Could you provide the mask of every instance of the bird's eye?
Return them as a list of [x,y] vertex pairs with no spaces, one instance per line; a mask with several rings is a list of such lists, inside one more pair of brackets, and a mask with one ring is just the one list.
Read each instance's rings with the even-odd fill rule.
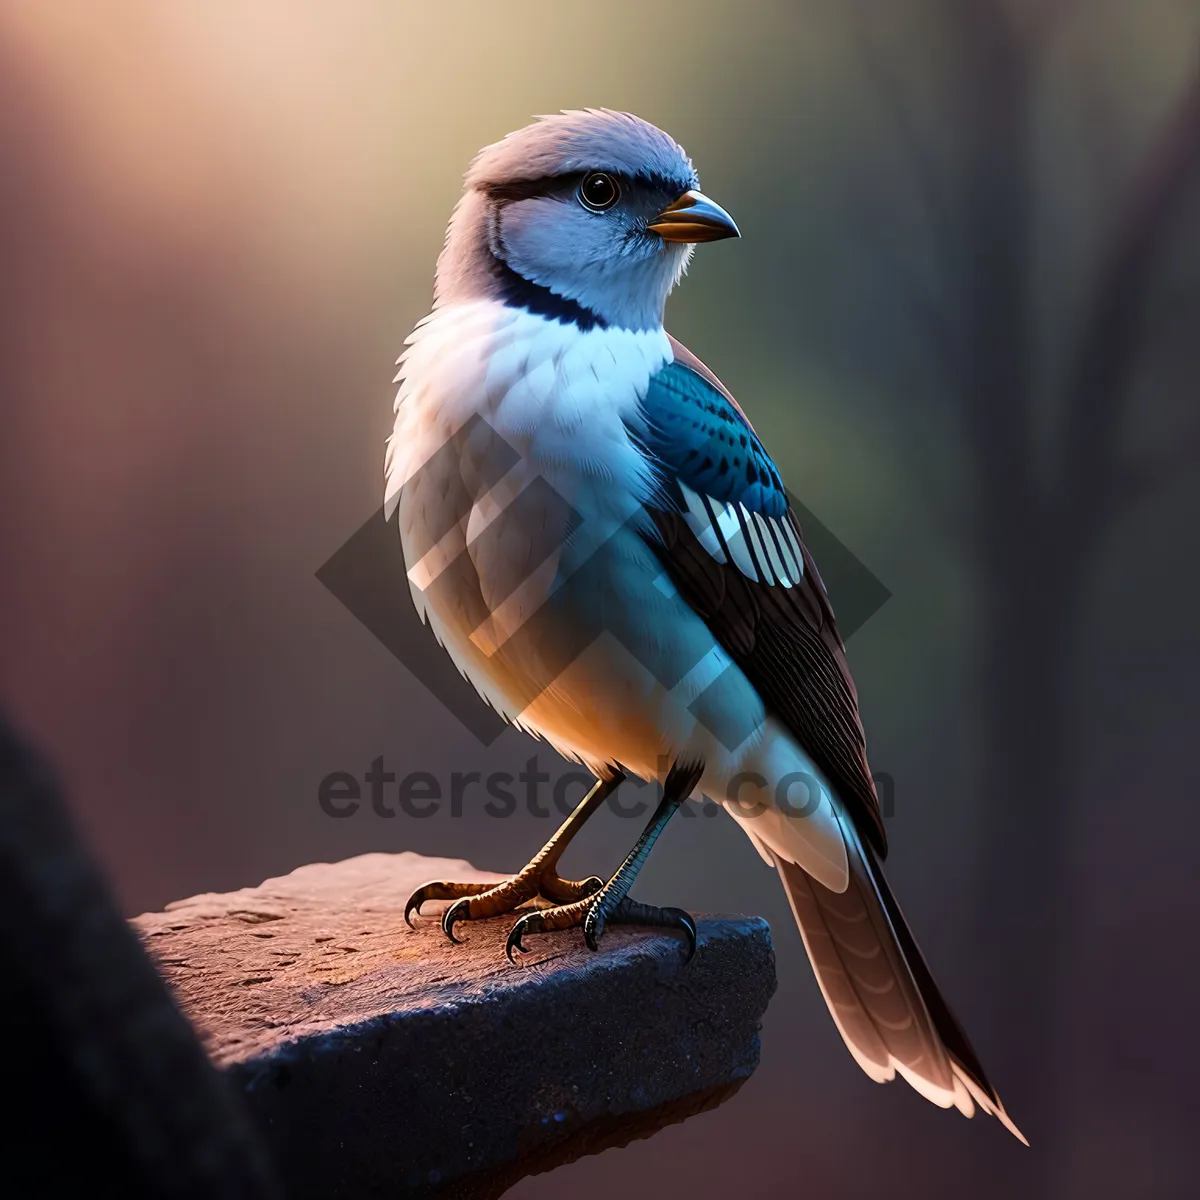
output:
[[579,200],[588,209],[595,212],[605,211],[615,205],[620,196],[620,190],[616,181],[611,175],[603,172],[590,172],[581,182],[578,193]]

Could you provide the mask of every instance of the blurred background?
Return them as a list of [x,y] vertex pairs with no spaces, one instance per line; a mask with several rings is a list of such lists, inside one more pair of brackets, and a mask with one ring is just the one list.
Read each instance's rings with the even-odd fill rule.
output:
[[[477,771],[568,768],[514,731],[483,748],[313,577],[379,504],[396,353],[427,305],[444,227],[472,153],[540,112],[591,104],[633,110],[676,135],[744,238],[704,249],[669,309],[669,328],[723,376],[771,447],[791,488],[894,594],[850,643],[874,768],[895,779],[889,874],[930,961],[1032,1149],[984,1118],[968,1123],[858,1072],[827,1017],[776,880],[728,818],[674,822],[638,885],[643,898],[701,910],[759,912],[772,921],[780,975],[756,1076],[719,1111],[517,1186],[521,1199],[667,1190],[696,1197],[917,1195],[1179,1197],[1195,1193],[1196,836],[1200,569],[1200,5],[1193,0],[761,0],[757,4],[309,3],[54,4],[4,0],[0,24],[0,699],[59,763],[83,826],[129,914],[364,851],[412,849],[515,870],[551,831],[552,818],[493,819],[469,799],[463,816],[330,819],[316,797],[330,771]],[[617,864],[636,827],[604,812],[570,853],[568,867],[585,875]]]

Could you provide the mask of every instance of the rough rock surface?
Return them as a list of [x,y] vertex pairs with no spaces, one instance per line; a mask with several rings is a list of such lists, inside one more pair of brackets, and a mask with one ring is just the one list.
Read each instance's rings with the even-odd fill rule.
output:
[[315,864],[236,893],[197,896],[135,919],[137,928],[214,1060],[240,1088],[293,1197],[496,1196],[521,1177],[635,1138],[715,1104],[734,1092],[758,1065],[760,1020],[775,985],[773,952],[766,923],[756,918],[701,919],[697,956],[685,965],[683,940],[672,934],[612,927],[599,953],[588,952],[578,931],[529,938],[530,955],[516,968],[503,957],[510,917],[460,927],[465,945],[447,942],[435,919],[445,905],[428,904],[415,932],[403,925],[402,906],[412,888],[432,877],[496,879],[462,861],[374,853],[335,864]]

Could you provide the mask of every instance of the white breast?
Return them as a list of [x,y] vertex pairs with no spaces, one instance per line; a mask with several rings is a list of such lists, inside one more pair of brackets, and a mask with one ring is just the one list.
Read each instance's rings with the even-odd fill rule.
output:
[[[438,309],[416,327],[400,360],[394,429],[387,448],[385,510],[390,520],[399,507],[399,527],[414,603],[461,670],[497,710],[516,720],[521,710],[505,680],[505,663],[495,650],[530,618],[562,578],[569,558],[587,561],[587,544],[600,545],[619,525],[640,513],[652,487],[646,461],[628,437],[625,424],[646,392],[650,378],[673,354],[663,330],[638,332],[598,328],[585,332],[490,300]],[[477,468],[479,437],[466,433],[480,417],[511,453],[513,464],[499,480]],[[522,496],[526,506],[543,493],[555,501],[525,525],[509,520],[501,535],[480,536]],[[574,531],[553,526],[568,510],[584,520]],[[547,558],[537,552],[549,542],[555,549]],[[550,486],[527,492],[539,480]],[[526,559],[540,563],[527,573]],[[442,576],[456,562],[456,574]]]
[[648,488],[645,464],[628,440],[624,424],[645,394],[651,375],[673,357],[668,338],[662,329],[639,331],[595,328],[585,331],[492,300],[435,309],[409,336],[399,366],[394,429],[387,448],[385,502],[390,513],[405,482],[475,415],[481,416],[514,450],[555,483],[571,488],[576,477],[604,476],[617,488],[644,496]]

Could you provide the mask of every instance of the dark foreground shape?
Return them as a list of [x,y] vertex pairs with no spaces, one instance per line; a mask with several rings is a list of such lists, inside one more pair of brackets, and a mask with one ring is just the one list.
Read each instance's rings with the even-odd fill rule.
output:
[[598,954],[587,950],[578,931],[529,939],[529,958],[514,968],[504,957],[510,918],[472,924],[457,947],[439,929],[440,904],[428,905],[414,932],[403,924],[403,901],[427,878],[496,879],[462,862],[375,853],[336,864],[313,864],[253,889],[192,898],[134,922],[211,1054],[241,1092],[291,1197],[497,1196],[519,1179],[614,1145],[622,1145],[719,1103],[733,1093],[758,1065],[760,1020],[776,984],[769,930],[761,918],[701,919],[697,954],[687,965],[681,937],[615,926]]
[[26,1179],[12,1194],[49,1197],[111,1195],[127,1200],[264,1200],[280,1196],[269,1159],[237,1094],[213,1067],[114,902],[69,819],[56,781],[45,763],[16,736],[0,714],[0,1025],[4,1030],[5,1117],[0,1124],[0,1149],[8,1165]]

